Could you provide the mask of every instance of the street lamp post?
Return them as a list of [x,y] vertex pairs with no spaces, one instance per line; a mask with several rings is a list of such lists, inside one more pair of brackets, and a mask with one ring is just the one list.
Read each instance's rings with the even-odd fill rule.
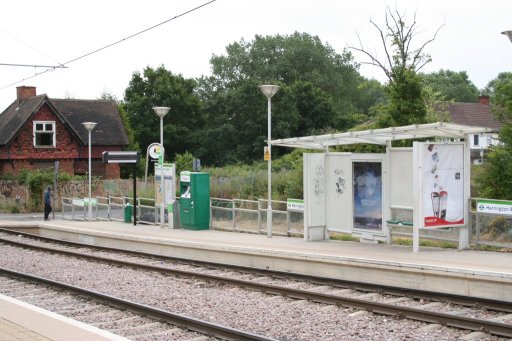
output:
[[93,122],[83,122],[82,125],[87,129],[88,133],[88,163],[89,183],[88,214],[88,218],[91,222],[92,218],[92,198],[91,192],[92,184],[91,163],[91,133],[92,131],[95,127],[97,123]]
[[271,161],[272,157],[271,150],[271,99],[278,91],[280,87],[276,85],[261,85],[260,89],[267,98],[268,100],[268,131],[267,146],[267,150],[270,156],[268,160],[268,194],[267,217],[267,237],[270,238],[272,237],[272,219],[271,188]]
[[154,111],[160,119],[160,141],[162,157],[162,164],[160,164],[160,168],[161,172],[160,177],[161,183],[160,187],[161,191],[161,199],[160,220],[160,224],[162,228],[164,227],[165,215],[165,195],[164,178],[163,165],[164,157],[163,132],[163,118],[166,116],[170,109],[169,107],[153,107]]

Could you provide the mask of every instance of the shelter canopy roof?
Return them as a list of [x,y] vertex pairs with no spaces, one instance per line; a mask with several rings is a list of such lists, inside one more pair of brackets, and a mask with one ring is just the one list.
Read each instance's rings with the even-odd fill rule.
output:
[[323,150],[326,147],[340,145],[356,144],[361,143],[385,145],[394,140],[415,139],[419,139],[435,137],[440,138],[456,138],[454,139],[466,138],[468,134],[472,134],[491,133],[496,131],[490,128],[470,126],[441,122],[426,124],[376,129],[312,136],[272,140],[271,144],[277,146],[282,146],[294,148],[317,149]]

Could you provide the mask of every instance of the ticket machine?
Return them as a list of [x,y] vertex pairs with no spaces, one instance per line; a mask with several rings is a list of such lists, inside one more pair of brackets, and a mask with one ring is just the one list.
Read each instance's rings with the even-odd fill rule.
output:
[[180,223],[182,228],[196,230],[205,230],[209,229],[210,221],[210,187],[209,174],[202,172],[194,172],[184,171],[180,173]]

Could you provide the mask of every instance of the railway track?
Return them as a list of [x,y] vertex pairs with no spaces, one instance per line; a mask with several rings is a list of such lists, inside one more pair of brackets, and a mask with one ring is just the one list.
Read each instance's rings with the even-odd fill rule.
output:
[[[112,252],[119,254],[119,250],[94,247],[94,254],[83,253],[91,247],[64,242],[76,250],[58,250],[50,244],[62,242],[31,235],[24,235],[17,232],[3,231],[0,242],[27,248],[39,249],[44,252],[61,253],[70,256],[98,262],[114,263],[118,266],[143,269],[147,271],[155,271],[163,274],[191,278],[200,281],[220,283],[263,292],[268,294],[331,305],[348,307],[385,315],[405,318],[475,331],[483,331],[499,336],[512,337],[512,324],[503,322],[511,320],[512,304],[484,299],[466,298],[462,296],[449,295],[385,287],[306,276],[280,273],[236,267],[228,267],[217,264],[196,262],[188,262],[182,259],[175,259],[169,264],[160,265],[171,260],[167,257],[157,257],[144,254],[121,251],[122,258],[129,254],[130,260],[113,259]],[[24,242],[7,238],[6,233],[46,240],[47,246],[29,245]],[[412,299],[419,302],[428,300],[417,307],[405,306],[399,303]],[[293,278],[293,284],[277,284],[284,279]],[[98,255],[99,248],[108,255]],[[473,317],[473,315],[482,315],[482,310],[484,317]],[[302,288],[293,288],[298,285]]]
[[94,325],[99,328],[136,340],[166,340],[170,337],[182,340],[196,340],[201,336],[206,336],[210,339],[235,340],[275,340],[273,339],[216,324],[191,318],[186,316],[139,304],[109,295],[40,277],[0,268],[0,291],[5,293],[14,298],[25,301],[30,301],[44,308],[80,321]]
[[[235,265],[223,264],[152,254],[136,251],[93,245],[61,240],[18,231],[0,228],[0,239],[3,235],[15,235],[20,237],[39,241],[43,243],[53,244],[57,247],[68,246],[70,250],[94,250],[94,255],[101,255],[97,252],[104,252],[106,256],[111,252],[117,254],[125,254],[128,258],[140,259],[139,256],[148,259],[153,259],[155,264],[159,264],[163,262],[182,265],[191,270],[196,267],[202,271],[206,268],[213,271],[218,270],[236,271],[241,273],[254,274],[276,278],[290,279],[300,281],[304,281],[322,286],[330,286],[342,289],[349,289],[364,292],[377,292],[383,295],[406,297],[417,300],[431,300],[445,302],[457,305],[479,307],[487,309],[512,313],[512,302],[508,302],[450,294],[429,291],[400,288],[369,283],[340,280],[287,272],[283,272],[245,267]],[[4,241],[13,242],[12,238]],[[187,275],[186,270],[182,275]]]

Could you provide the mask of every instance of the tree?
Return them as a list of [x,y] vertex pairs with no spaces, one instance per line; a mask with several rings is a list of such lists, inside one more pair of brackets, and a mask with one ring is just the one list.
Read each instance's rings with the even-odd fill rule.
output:
[[455,71],[441,69],[440,71],[427,74],[422,74],[420,75],[424,83],[430,86],[435,91],[440,93],[445,100],[452,100],[456,102],[461,102],[472,103],[477,102],[479,93],[478,89],[468,77],[466,71],[455,72]]
[[497,83],[501,83],[506,82],[510,80],[512,80],[512,72],[502,72],[498,74],[498,75],[495,79],[491,80],[482,91],[482,94],[490,96],[491,98],[494,97],[495,93],[495,88]]
[[252,42],[247,42],[243,40],[228,45],[226,49],[227,55],[214,55],[211,59],[213,81],[217,89],[231,89],[247,79],[252,79],[261,84],[272,82],[289,85],[297,81],[305,81],[309,82],[331,96],[336,110],[341,113],[353,112],[355,108],[354,100],[357,96],[357,86],[360,81],[360,77],[357,71],[357,65],[353,61],[352,55],[344,50],[340,55],[328,44],[323,42],[316,36],[296,32],[291,35],[262,36],[256,35]]
[[388,106],[388,110],[394,124],[400,126],[416,123],[425,123],[426,119],[427,109],[424,101],[423,90],[420,78],[412,69],[404,67],[393,69],[393,76],[388,85],[389,102]]
[[144,69],[143,75],[135,71],[125,92],[124,107],[135,134],[135,138],[140,144],[142,151],[146,150],[149,144],[160,141],[160,120],[151,108],[155,106],[166,106],[172,108],[164,118],[164,144],[166,156],[172,159],[176,153],[182,154],[189,150],[194,150],[198,145],[198,137],[200,130],[204,125],[204,121],[201,115],[201,102],[195,92],[197,84],[194,79],[186,79],[179,75],[175,75],[161,66],[155,69],[148,67]]
[[[290,109],[295,110],[294,115],[298,120],[293,130],[287,135],[294,134],[297,136],[303,136],[311,134],[317,129],[324,127],[347,127],[347,118],[335,111],[334,105],[332,97],[319,88],[314,86],[312,83],[304,81],[295,81],[287,90],[290,94],[291,98]],[[279,109],[284,110],[288,110],[280,104]],[[285,135],[283,130],[282,134]]]
[[[128,146],[126,146],[126,150],[133,151],[141,151],[139,144],[136,138],[135,132],[131,124],[130,119],[125,109],[124,103],[118,100],[116,96],[112,94],[107,92],[103,92],[100,97],[100,99],[113,101],[117,103],[118,108],[120,116],[128,138]],[[120,172],[121,178],[128,178],[132,176],[133,172],[131,165],[121,164],[120,168]],[[144,173],[144,162],[139,162],[137,173],[139,177]]]
[[[319,38],[297,32],[289,36],[257,36],[250,43],[243,40],[228,45],[226,49],[227,54],[211,57],[212,73],[211,77],[202,77],[199,81],[198,93],[205,106],[204,111],[208,126],[201,136],[201,146],[196,154],[207,164],[218,165],[241,162],[250,162],[261,159],[267,135],[267,100],[257,87],[262,84],[273,83],[282,86],[276,96],[272,98],[272,139],[307,135],[330,128],[345,130],[352,125],[352,115],[362,111],[358,108],[362,92],[358,87],[364,80],[359,74],[350,54],[345,51],[341,54],[336,53],[328,44],[323,44]],[[278,156],[284,150],[273,148],[273,157]],[[367,98],[369,104],[372,98]]]
[[[200,137],[201,145],[196,154],[208,165],[221,165],[237,163],[249,163],[262,158],[264,145],[267,138],[267,100],[258,88],[261,83],[252,79],[246,79],[238,84],[234,89],[214,93],[205,103],[208,120],[208,127]],[[299,124],[300,118],[293,102],[295,98],[289,87],[283,85],[279,92],[272,100],[272,139],[294,136]],[[276,156],[280,153],[275,149],[272,156]]]
[[384,72],[388,79],[387,89],[389,96],[389,102],[387,106],[382,106],[381,118],[375,121],[383,124],[400,125],[425,122],[427,110],[423,98],[421,80],[417,74],[423,67],[431,61],[431,57],[424,52],[427,45],[435,40],[436,35],[442,26],[438,28],[433,37],[421,44],[415,50],[413,42],[416,35],[417,25],[415,15],[411,24],[406,23],[405,14],[400,14],[398,10],[392,11],[388,8],[385,15],[385,25],[383,29],[370,18],[370,22],[379,34],[384,53],[384,58],[380,59],[373,53],[369,52],[364,46],[359,36],[359,47],[350,46],[350,48],[367,56],[370,60],[362,63],[377,66]]
[[499,133],[500,141],[504,144],[494,147],[487,155],[486,162],[480,176],[476,179],[479,190],[479,196],[498,199],[512,200],[512,77],[512,73],[500,73],[497,78],[491,81],[487,88],[492,91],[493,97],[491,97],[494,107],[495,114],[502,123],[502,127]]
[[385,86],[378,81],[374,79],[367,79],[361,76],[361,80],[358,86],[358,91],[359,93],[356,99],[357,103],[356,105],[359,110],[359,113],[363,113],[367,114],[370,112],[370,108],[374,106],[379,104],[383,104],[387,103],[388,99]]

